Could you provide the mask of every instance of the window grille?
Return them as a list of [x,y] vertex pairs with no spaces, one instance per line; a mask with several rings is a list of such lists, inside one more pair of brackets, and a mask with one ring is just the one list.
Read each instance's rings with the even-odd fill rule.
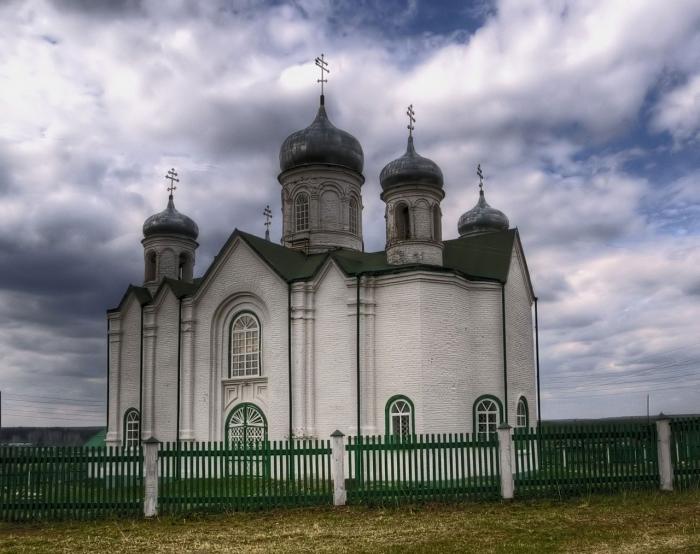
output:
[[354,198],[349,201],[349,231],[354,234],[358,234],[358,203]]
[[260,326],[256,317],[251,314],[247,313],[238,316],[234,321],[231,328],[231,344],[230,367],[229,377],[234,377],[255,376],[260,374]]
[[391,404],[389,412],[390,418],[390,431],[391,435],[401,440],[409,438],[413,434],[412,425],[412,419],[411,406],[406,400],[398,399]]
[[295,231],[301,231],[308,230],[309,226],[309,199],[307,193],[301,193],[296,197],[295,204]]
[[140,442],[140,419],[138,410],[131,408],[133,409],[128,410],[125,417],[124,443],[126,447],[137,447]]
[[499,417],[499,408],[496,402],[490,399],[484,399],[479,402],[476,407],[477,429],[478,438],[487,440],[494,438],[497,432]]
[[524,428],[528,426],[528,413],[527,404],[524,398],[522,396],[518,402],[517,406],[516,417],[516,427],[520,427]]

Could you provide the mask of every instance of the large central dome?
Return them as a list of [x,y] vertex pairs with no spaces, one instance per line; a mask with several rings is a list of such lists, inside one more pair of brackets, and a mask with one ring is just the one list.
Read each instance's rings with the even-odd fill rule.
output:
[[349,133],[335,127],[329,120],[325,110],[323,96],[315,119],[307,128],[293,133],[285,139],[280,150],[280,168],[282,172],[296,167],[314,164],[326,164],[342,166],[362,174],[364,158],[362,148],[358,140]]

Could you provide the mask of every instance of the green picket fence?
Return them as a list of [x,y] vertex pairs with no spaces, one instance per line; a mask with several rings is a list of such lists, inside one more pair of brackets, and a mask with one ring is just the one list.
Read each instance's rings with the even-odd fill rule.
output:
[[326,440],[295,440],[291,441],[260,441],[229,446],[221,442],[196,443],[163,443],[159,452],[159,505],[161,513],[173,513],[256,509],[268,507],[333,504],[333,487],[331,479],[331,453],[330,442]]
[[656,446],[656,428],[654,423],[615,424],[542,426],[538,429],[516,429],[514,433],[515,489],[517,496],[563,494],[577,494],[593,491],[617,490],[623,488],[646,488],[659,486],[658,462]]
[[141,450],[109,447],[22,447],[0,446],[0,519],[8,521],[56,519],[86,519],[109,515],[139,515],[143,513],[143,482],[142,475],[143,461]]
[[679,418],[671,421],[671,452],[674,475],[674,485],[681,489],[696,488],[700,487],[700,418]]
[[349,437],[346,447],[350,479],[348,483],[348,502],[380,503],[385,502],[410,502],[426,500],[448,500],[483,497],[499,497],[500,483],[497,439],[479,440],[467,434],[430,434],[405,437],[379,436]]

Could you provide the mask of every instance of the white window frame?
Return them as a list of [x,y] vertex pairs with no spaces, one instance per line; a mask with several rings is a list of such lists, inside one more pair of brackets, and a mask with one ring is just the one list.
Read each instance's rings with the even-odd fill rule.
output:
[[261,327],[259,319],[252,313],[244,312],[235,317],[231,325],[230,336],[229,378],[259,376],[261,373]]
[[359,210],[358,208],[359,204],[355,198],[351,198],[349,202],[349,231],[354,234],[358,234],[359,230],[358,221],[358,214]]
[[413,411],[410,402],[403,398],[398,398],[391,403],[389,409],[389,427],[391,436],[395,437],[401,440],[407,440],[413,433],[412,425],[413,423]]
[[476,418],[475,422],[476,426],[475,430],[478,438],[482,438],[488,440],[497,436],[497,430],[500,418],[500,409],[496,400],[489,398],[484,398],[478,402],[475,410]]
[[124,427],[124,445],[128,448],[135,448],[139,446],[140,442],[140,415],[137,410],[131,409],[126,412]]
[[295,198],[295,232],[305,231],[309,229],[309,197],[307,193],[301,192]]
[[526,428],[528,425],[528,410],[526,402],[524,398],[520,397],[517,404],[516,413],[516,428]]

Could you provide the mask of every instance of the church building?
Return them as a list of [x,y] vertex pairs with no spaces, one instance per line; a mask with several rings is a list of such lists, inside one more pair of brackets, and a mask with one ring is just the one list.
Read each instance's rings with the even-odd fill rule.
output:
[[108,311],[108,445],[134,445],[151,436],[161,441],[247,441],[310,437],[326,438],[337,429],[348,435],[371,434],[475,433],[491,437],[502,421],[514,426],[534,425],[537,420],[532,308],[535,298],[517,228],[512,230],[505,214],[487,204],[481,184],[476,205],[458,220],[459,239],[442,240],[443,175],[437,163],[418,154],[414,145],[412,108],[406,152],[386,165],[379,175],[386,218],[386,247],[380,252],[363,251],[363,151],[358,139],[330,123],[322,93],[314,122],[285,139],[279,153],[283,227],[281,244],[235,229],[207,269],[200,273],[195,268],[199,229],[195,222],[175,208],[172,190],[165,210],[148,218],[143,225],[144,283],[129,286],[118,306]]

